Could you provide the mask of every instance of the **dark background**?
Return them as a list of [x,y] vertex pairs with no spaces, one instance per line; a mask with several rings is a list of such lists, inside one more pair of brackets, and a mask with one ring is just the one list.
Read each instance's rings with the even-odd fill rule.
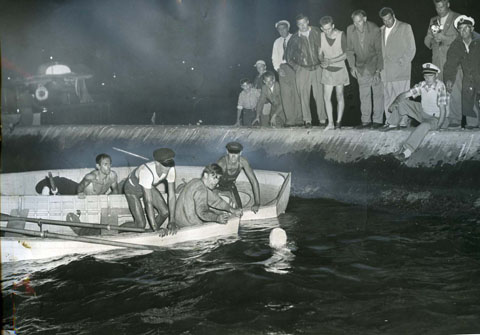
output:
[[[296,31],[294,16],[301,12],[309,15],[311,25],[318,25],[319,18],[325,15],[333,16],[337,28],[344,31],[351,22],[350,15],[353,10],[361,8],[367,11],[369,20],[382,25],[377,11],[384,6],[392,6],[398,19],[410,23],[415,35],[417,51],[413,66],[412,84],[422,79],[419,69],[421,64],[431,60],[431,52],[424,46],[423,41],[430,17],[436,15],[432,0],[339,0],[335,1],[251,0],[165,0],[161,1],[93,0],[2,0],[0,4],[0,23],[2,67],[2,108],[5,113],[16,109],[12,96],[14,80],[35,74],[39,65],[53,60],[69,65],[73,68],[89,69],[95,76],[87,81],[88,89],[96,101],[108,101],[111,107],[108,123],[125,124],[150,123],[151,115],[156,112],[156,124],[196,124],[200,119],[202,124],[234,124],[239,90],[239,80],[245,77],[254,78],[256,71],[253,65],[257,59],[264,59],[271,70],[271,51],[273,42],[278,36],[274,23],[286,18],[292,24],[291,33]],[[351,80],[351,85],[346,88],[345,124],[350,125],[359,124],[360,116],[356,80]],[[480,20],[480,0],[451,0],[451,9]]]

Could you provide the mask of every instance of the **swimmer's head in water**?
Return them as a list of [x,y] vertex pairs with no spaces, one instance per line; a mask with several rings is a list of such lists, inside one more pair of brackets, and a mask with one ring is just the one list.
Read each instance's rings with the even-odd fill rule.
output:
[[286,233],[283,229],[279,228],[276,228],[271,231],[269,238],[269,241],[270,247],[278,249],[281,248],[285,247],[287,242],[287,237]]

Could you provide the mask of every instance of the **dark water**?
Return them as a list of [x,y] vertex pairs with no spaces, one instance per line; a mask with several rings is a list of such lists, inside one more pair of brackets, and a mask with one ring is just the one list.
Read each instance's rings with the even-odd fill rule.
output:
[[[241,227],[239,238],[192,244],[151,254],[108,254],[101,257],[68,258],[59,260],[53,269],[47,264],[37,264],[35,273],[28,269],[33,264],[23,263],[3,265],[3,320],[5,329],[13,329],[13,322],[18,334],[346,334],[443,334],[480,332],[480,226],[478,221],[456,220],[417,216],[404,217],[324,200],[291,199],[287,213],[276,220],[249,223]],[[268,247],[268,235],[271,229],[280,226],[287,231],[291,252],[275,253]],[[29,273],[30,292],[18,282]]]

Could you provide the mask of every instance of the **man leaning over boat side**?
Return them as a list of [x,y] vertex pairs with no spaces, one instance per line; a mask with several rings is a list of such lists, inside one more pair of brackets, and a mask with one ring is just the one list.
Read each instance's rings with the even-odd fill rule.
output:
[[178,198],[175,213],[176,222],[179,228],[200,225],[209,222],[215,222],[225,224],[232,214],[236,216],[241,216],[242,210],[236,209],[231,206],[213,191],[223,173],[222,168],[217,164],[210,164],[204,168],[201,178],[195,178],[189,181],[181,191]]
[[[173,150],[166,148],[161,148],[154,151],[153,155],[154,161],[148,162],[141,165],[131,172],[126,181],[124,186],[124,190],[129,208],[133,216],[135,226],[139,228],[145,228],[146,224],[145,213],[151,229],[159,231],[161,236],[170,233],[174,234],[176,231],[176,226],[174,218],[176,202],[175,191],[175,182],[176,174],[174,158],[175,154]],[[160,183],[165,181],[169,184],[167,188],[168,196],[168,207],[163,197],[157,188]],[[145,211],[144,212],[140,198],[144,199]],[[165,226],[165,219],[169,216],[169,223]],[[159,213],[155,219],[154,208]]]
[[231,142],[226,145],[227,155],[221,157],[216,163],[223,169],[223,174],[219,181],[218,185],[216,189],[217,193],[222,193],[227,192],[229,196],[236,204],[236,208],[243,208],[243,206],[235,183],[238,176],[243,169],[252,187],[254,198],[254,204],[251,209],[255,213],[257,213],[260,206],[260,191],[259,184],[254,172],[247,159],[241,156],[243,147],[239,142]]
[[81,196],[88,195],[101,195],[106,194],[110,189],[112,194],[119,194],[118,180],[116,172],[111,170],[112,158],[107,154],[103,153],[96,156],[96,169],[86,174],[80,183],[77,188],[77,194]]

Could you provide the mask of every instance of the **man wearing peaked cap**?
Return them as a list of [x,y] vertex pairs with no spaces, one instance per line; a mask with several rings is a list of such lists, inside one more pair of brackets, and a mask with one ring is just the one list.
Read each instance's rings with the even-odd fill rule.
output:
[[175,155],[174,151],[168,148],[161,148],[154,151],[153,156],[155,160],[161,163],[165,166],[169,166],[169,164],[174,163],[173,158],[174,160]]
[[243,150],[243,146],[240,143],[236,142],[229,142],[226,146],[227,151],[230,153],[238,154],[239,153]]
[[223,169],[223,174],[216,189],[218,193],[226,195],[232,200],[236,208],[244,208],[236,186],[236,180],[241,171],[244,171],[252,187],[254,198],[254,203],[251,208],[254,213],[257,213],[260,205],[260,195],[259,184],[254,172],[247,159],[242,156],[243,146],[237,142],[229,142],[226,146],[227,150],[227,154],[219,159],[216,163]]
[[[422,69],[425,81],[420,82],[411,89],[399,95],[392,104],[390,108],[391,112],[390,119],[391,121],[390,126],[383,131],[396,130],[402,117],[407,116],[416,119],[420,124],[414,130],[402,145],[400,151],[394,156],[401,161],[408,159],[413,152],[419,147],[424,138],[430,130],[436,130],[443,124],[446,114],[446,107],[448,104],[448,95],[444,83],[437,78],[440,70],[437,66],[431,63],[426,63],[422,65]],[[418,97],[421,96],[421,102],[417,102],[409,99]]]
[[447,88],[447,90],[451,91],[456,80],[455,76],[457,67],[460,65],[463,71],[462,90],[462,113],[465,117],[466,121],[466,128],[471,129],[479,127],[480,121],[479,103],[480,91],[480,34],[474,31],[475,20],[471,17],[465,15],[461,15],[456,19],[454,23],[459,33],[458,37],[451,45],[448,51],[446,63],[444,67],[444,77]]
[[[428,27],[427,32],[424,39],[424,43],[428,48],[432,50],[432,63],[436,65],[443,70],[447,57],[448,50],[453,42],[459,36],[454,21],[461,15],[450,9],[450,0],[433,0],[437,15],[431,18]],[[447,118],[448,127],[453,128],[459,128],[462,120],[461,97],[461,85],[463,74],[461,68],[457,67],[455,75],[456,75],[455,84],[450,94],[450,99]],[[442,70],[437,78],[444,81],[444,74]]]
[[458,29],[460,28],[458,27],[464,24],[467,24],[471,26],[474,26],[475,24],[475,20],[471,17],[465,15],[461,15],[455,19],[454,24],[457,30]]
[[439,68],[440,67],[438,67],[432,63],[426,63],[422,65],[423,70],[423,74],[438,74],[441,72]]
[[275,27],[280,35],[274,42],[272,52],[272,63],[274,70],[278,73],[281,101],[286,118],[285,123],[286,126],[299,126],[303,124],[303,120],[300,101],[300,97],[296,87],[296,75],[295,71],[287,62],[287,50],[292,34],[289,32],[290,24],[287,20],[281,20],[275,23]]
[[[154,161],[147,162],[141,165],[131,172],[125,183],[124,190],[129,207],[133,217],[135,226],[139,228],[145,228],[147,222],[152,230],[159,231],[161,236],[176,233],[177,228],[174,219],[176,202],[175,189],[175,184],[176,172],[174,159],[175,155],[174,151],[168,148],[160,148],[153,152]],[[167,182],[168,200],[168,206],[157,188],[160,183],[165,181]],[[141,201],[142,197],[145,205],[145,212],[143,209]],[[158,213],[156,218],[154,208]],[[144,219],[146,213],[147,221]],[[169,217],[168,225],[166,220]]]

